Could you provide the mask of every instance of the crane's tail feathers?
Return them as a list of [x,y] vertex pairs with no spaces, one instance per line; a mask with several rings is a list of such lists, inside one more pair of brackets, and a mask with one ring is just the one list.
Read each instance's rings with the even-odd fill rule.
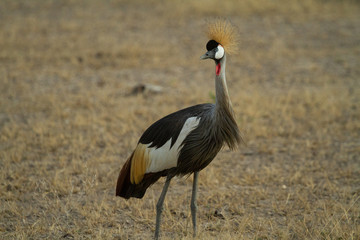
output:
[[130,184],[130,175],[131,159],[133,156],[133,154],[132,154],[125,163],[123,167],[120,172],[117,182],[116,191],[116,196],[120,196],[126,198],[130,198],[126,196],[127,189]]
[[116,190],[116,196],[119,196],[128,199],[131,197],[142,198],[146,192],[147,188],[157,181],[160,177],[165,176],[166,176],[166,171],[164,171],[156,173],[149,173],[145,174],[143,179],[137,184],[135,184],[131,183],[130,179],[131,163],[134,152],[125,163],[123,167],[120,172],[117,183]]

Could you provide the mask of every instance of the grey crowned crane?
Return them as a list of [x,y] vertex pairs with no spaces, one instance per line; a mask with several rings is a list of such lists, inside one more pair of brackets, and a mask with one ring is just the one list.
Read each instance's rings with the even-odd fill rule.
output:
[[200,59],[213,59],[215,63],[216,104],[206,103],[192,106],[168,115],[152,124],[142,135],[135,149],[124,165],[119,175],[116,190],[116,195],[127,199],[131,197],[142,198],[148,187],[154,183],[161,177],[167,177],[161,194],[156,206],[156,220],[155,239],[158,239],[164,199],[172,178],[178,175],[182,176],[194,173],[191,203],[191,211],[194,237],[196,233],[196,215],[197,207],[196,203],[198,179],[199,172],[213,160],[225,143],[230,149],[234,149],[242,141],[235,118],[228,92],[225,75],[226,63],[226,55],[236,49],[236,43],[237,35],[234,27],[227,20],[218,20],[208,26],[208,34],[209,40],[206,46],[207,51]]

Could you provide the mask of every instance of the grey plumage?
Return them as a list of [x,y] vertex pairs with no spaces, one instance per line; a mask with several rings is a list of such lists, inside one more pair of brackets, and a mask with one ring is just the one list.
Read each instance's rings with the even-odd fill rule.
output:
[[223,69],[220,74],[221,75],[215,77],[216,95],[216,104],[202,104],[203,112],[199,115],[201,118],[199,126],[186,137],[183,143],[183,148],[181,149],[178,161],[178,165],[174,171],[175,175],[179,174],[183,175],[202,170],[204,168],[213,160],[224,144],[227,144],[230,149],[234,149],[241,141],[240,133],[233,112],[227,88],[225,74],[226,55],[220,61]]

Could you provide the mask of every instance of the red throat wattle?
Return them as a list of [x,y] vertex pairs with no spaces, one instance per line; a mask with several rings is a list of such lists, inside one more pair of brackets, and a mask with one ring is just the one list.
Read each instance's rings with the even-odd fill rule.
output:
[[221,65],[219,62],[216,66],[216,75],[219,75],[221,70]]

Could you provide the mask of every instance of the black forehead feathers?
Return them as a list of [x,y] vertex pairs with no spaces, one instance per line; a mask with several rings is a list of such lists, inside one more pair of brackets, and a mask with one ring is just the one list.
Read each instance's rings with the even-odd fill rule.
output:
[[207,51],[209,51],[215,48],[220,44],[214,40],[209,40],[207,44],[206,43],[206,47]]

